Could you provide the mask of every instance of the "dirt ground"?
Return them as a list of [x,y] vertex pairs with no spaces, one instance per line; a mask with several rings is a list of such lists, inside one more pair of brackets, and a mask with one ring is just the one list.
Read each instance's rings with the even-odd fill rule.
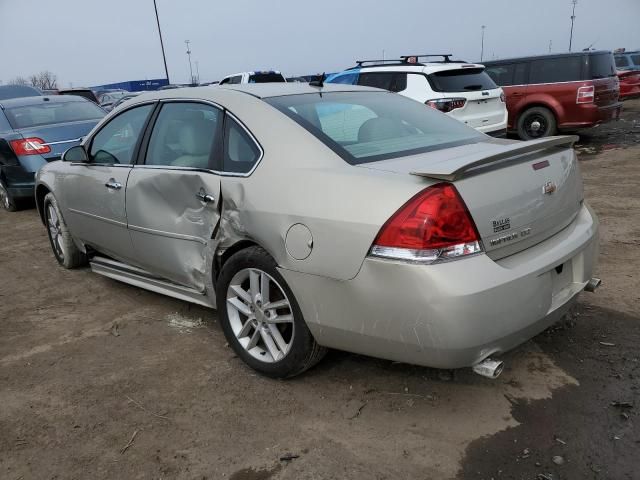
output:
[[640,466],[640,164],[640,101],[627,102],[623,121],[584,133],[579,147],[588,200],[601,219],[601,254],[598,272],[604,283],[596,294],[584,294],[575,315],[503,357],[507,368],[499,379],[491,382],[468,371],[457,371],[452,379],[443,372],[332,351],[319,366],[296,379],[276,382],[256,375],[242,364],[225,343],[214,312],[119,283],[84,270],[66,271],[56,265],[44,230],[33,208],[14,213],[0,212],[0,479],[147,479],[152,478],[253,480],[308,479],[638,479]]

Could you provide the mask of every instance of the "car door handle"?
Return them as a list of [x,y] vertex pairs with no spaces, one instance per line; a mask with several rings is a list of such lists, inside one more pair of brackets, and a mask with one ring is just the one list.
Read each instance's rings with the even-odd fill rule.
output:
[[113,179],[110,179],[109,181],[104,184],[107,188],[115,190],[119,190],[122,188],[122,184],[118,182]]
[[204,190],[202,190],[195,194],[195,196],[201,201],[207,203],[214,202],[215,200],[214,196],[211,195],[204,192]]

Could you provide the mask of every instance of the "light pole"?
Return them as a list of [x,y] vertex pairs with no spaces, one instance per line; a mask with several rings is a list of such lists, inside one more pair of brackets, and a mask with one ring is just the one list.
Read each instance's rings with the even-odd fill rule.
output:
[[569,44],[569,52],[573,51],[572,50],[572,41],[574,26],[574,22],[576,17],[575,15],[575,11],[576,5],[578,0],[572,0],[573,10],[572,8],[571,23],[570,39]]
[[481,37],[481,55],[480,59],[481,63],[483,61],[484,45],[484,39],[486,26],[482,24],[481,29],[482,34]]
[[185,40],[186,48],[187,48],[186,52],[188,56],[189,61],[190,73],[190,84],[193,84],[194,82],[193,72],[192,68],[191,57],[191,51],[189,47],[190,42],[189,40]]
[[153,0],[157,24],[159,35],[162,53],[165,71],[167,81],[168,85],[170,83],[169,78],[168,70],[164,47],[160,24],[158,14],[156,2],[156,0]]
[[195,61],[196,71],[196,79],[198,81],[193,83],[200,83],[199,70],[199,62],[197,61]]

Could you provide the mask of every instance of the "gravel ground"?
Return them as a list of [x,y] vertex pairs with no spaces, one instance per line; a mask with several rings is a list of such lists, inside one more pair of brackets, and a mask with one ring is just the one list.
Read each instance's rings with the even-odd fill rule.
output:
[[598,273],[605,283],[595,295],[584,295],[574,316],[504,356],[507,367],[498,381],[490,381],[463,370],[450,379],[442,372],[332,351],[320,365],[299,378],[284,382],[261,378],[245,367],[226,345],[214,312],[125,285],[83,270],[65,271],[57,266],[35,209],[0,214],[0,479],[160,478],[257,480],[275,479],[613,479],[638,478],[640,438],[639,418],[640,270],[640,147],[637,143],[640,101],[626,103],[622,121],[584,133],[580,149],[587,198],[601,218],[601,255]]

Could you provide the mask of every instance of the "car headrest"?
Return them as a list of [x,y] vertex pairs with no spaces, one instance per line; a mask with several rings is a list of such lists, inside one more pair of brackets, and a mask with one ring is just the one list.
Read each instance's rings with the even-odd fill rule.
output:
[[384,140],[408,135],[411,133],[410,129],[399,120],[385,117],[370,118],[360,126],[358,133],[358,142],[362,143],[380,140]]
[[209,153],[215,132],[212,129],[210,123],[203,119],[201,120],[191,120],[187,121],[181,126],[178,134],[178,138],[183,154],[192,155],[205,155]]

